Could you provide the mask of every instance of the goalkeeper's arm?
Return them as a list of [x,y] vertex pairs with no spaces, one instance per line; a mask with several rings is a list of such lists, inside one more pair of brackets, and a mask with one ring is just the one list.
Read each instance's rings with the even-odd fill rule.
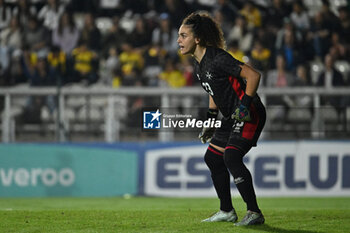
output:
[[231,119],[235,119],[239,121],[251,121],[250,111],[250,107],[252,100],[255,95],[259,85],[261,74],[251,67],[247,65],[242,65],[241,67],[240,76],[245,79],[246,79],[246,88],[245,93],[242,99],[240,104],[232,115]]

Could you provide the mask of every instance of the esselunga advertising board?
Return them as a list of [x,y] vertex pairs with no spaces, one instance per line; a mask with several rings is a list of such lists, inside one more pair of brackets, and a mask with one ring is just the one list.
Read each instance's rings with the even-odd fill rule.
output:
[[[251,171],[257,195],[262,196],[350,196],[350,142],[312,141],[292,141],[290,142],[263,142],[253,149],[245,156],[244,160],[247,167]],[[203,159],[207,145],[190,146],[156,149],[145,151],[145,163],[144,192],[146,195],[187,197],[191,196],[206,197],[215,196],[215,191],[213,187],[209,171]],[[232,195],[239,195],[231,177]]]

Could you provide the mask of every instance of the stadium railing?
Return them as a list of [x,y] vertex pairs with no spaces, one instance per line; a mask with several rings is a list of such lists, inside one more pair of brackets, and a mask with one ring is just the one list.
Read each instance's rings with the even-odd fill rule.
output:
[[[1,117],[2,142],[6,143],[16,141],[15,136],[15,117],[19,111],[13,100],[18,97],[22,97],[22,106],[26,96],[45,96],[50,95],[58,97],[58,106],[56,116],[53,120],[53,130],[56,136],[56,141],[63,142],[68,141],[66,134],[69,129],[69,117],[75,117],[74,106],[75,102],[79,102],[79,97],[88,97],[104,112],[104,116],[99,118],[104,136],[104,142],[115,142],[120,140],[121,123],[120,118],[116,112],[121,111],[124,117],[128,117],[126,97],[158,97],[160,100],[160,106],[153,106],[163,108],[171,107],[171,96],[183,97],[186,96],[193,98],[197,97],[205,98],[207,94],[199,87],[189,87],[177,89],[154,87],[123,87],[118,89],[96,85],[90,87],[74,86],[70,86],[59,89],[54,87],[36,88],[25,86],[18,86],[7,88],[0,88],[0,98],[2,97],[4,102]],[[305,127],[310,127],[310,133],[312,138],[323,138],[326,130],[325,125],[326,120],[329,115],[337,115],[337,111],[323,111],[321,104],[321,98],[328,98],[334,96],[338,96],[350,98],[350,92],[348,88],[343,88],[329,89],[310,87],[304,88],[285,88],[281,89],[273,88],[259,88],[259,94],[264,104],[269,97],[281,98],[278,96],[287,96],[292,97],[309,96],[312,100],[312,115],[304,108],[300,108],[299,111],[289,112],[289,118],[297,118],[303,122]],[[333,126],[339,128],[348,135],[349,130],[349,105],[347,106],[341,106],[345,115],[344,120],[345,124],[341,126]],[[158,141],[170,141],[174,139],[174,132],[159,130],[158,137]],[[289,123],[283,119],[275,119],[270,115],[268,110],[267,125],[265,128],[269,128],[277,122],[281,123],[285,128]],[[84,113],[91,111],[88,108]],[[294,125],[289,126],[295,130]],[[114,108],[121,106],[119,110]],[[267,103],[268,108],[272,107]]]

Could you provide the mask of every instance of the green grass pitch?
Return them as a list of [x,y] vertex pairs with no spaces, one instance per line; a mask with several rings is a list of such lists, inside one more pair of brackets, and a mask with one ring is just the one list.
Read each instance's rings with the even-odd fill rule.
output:
[[[267,232],[290,233],[306,233],[321,232],[328,233],[333,232],[346,233],[350,232],[350,198],[259,198],[258,201],[266,219],[265,225],[245,227],[236,227],[231,223],[224,222],[216,223],[201,223],[200,221],[214,213],[218,208],[218,200],[214,198],[167,198],[137,197],[125,198],[114,198],[0,198],[0,233],[43,232],[66,233],[135,232],[158,232],[162,233],[169,232],[194,232],[198,233],[209,232],[233,232],[237,233],[249,232],[256,233]],[[240,219],[245,215],[245,205],[240,198],[234,198],[233,202]]]

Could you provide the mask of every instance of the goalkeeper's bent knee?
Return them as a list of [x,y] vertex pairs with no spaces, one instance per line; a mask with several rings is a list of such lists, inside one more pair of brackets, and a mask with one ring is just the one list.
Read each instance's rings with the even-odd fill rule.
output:
[[212,146],[210,144],[209,146],[204,157],[204,160],[211,172],[212,173],[218,172],[223,167],[226,169],[223,156],[225,154]]

